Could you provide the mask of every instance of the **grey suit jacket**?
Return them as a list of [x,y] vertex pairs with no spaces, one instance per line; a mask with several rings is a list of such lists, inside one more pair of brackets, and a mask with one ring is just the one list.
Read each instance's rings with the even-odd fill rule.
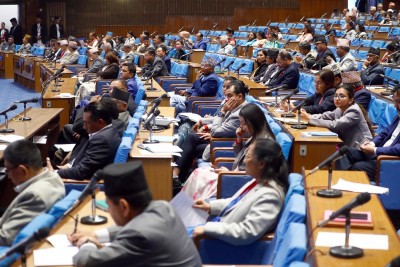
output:
[[53,205],[53,204],[65,196],[65,190],[63,182],[58,174],[46,169],[44,172],[34,177],[27,181],[27,187],[21,192],[17,196],[8,207],[0,220],[0,246],[10,246],[20,230],[39,214],[48,211]]
[[224,116],[218,116],[214,117],[210,131],[212,137],[217,138],[219,138],[224,137],[222,138],[235,137],[236,135],[236,129],[240,126],[239,115],[240,109],[248,103],[246,101],[236,108],[231,112],[227,112]]
[[77,64],[79,58],[79,54],[78,51],[74,51],[74,52],[71,53],[71,52],[66,55],[64,55],[64,57],[60,59],[60,62],[63,64]]
[[325,127],[329,129],[329,130],[338,134],[339,138],[341,138],[345,145],[355,147],[357,142],[362,142],[365,138],[372,139],[372,135],[368,127],[368,125],[364,117],[360,108],[357,104],[353,104],[343,113],[338,107],[333,111],[328,111],[322,114],[316,114],[312,115],[310,120],[310,124]]
[[97,73],[100,69],[101,68],[105,65],[105,61],[102,57],[98,56],[100,57],[96,58],[91,66],[87,71],[87,73]]
[[[284,190],[273,181],[270,181],[269,186],[265,186],[258,184],[253,188],[231,209],[223,215],[220,222],[208,222],[204,225],[206,234],[232,244],[237,245],[243,245],[252,243],[274,228],[277,222],[278,216],[284,204],[285,194]],[[255,180],[252,180],[241,188],[232,198],[210,201],[211,209],[210,215],[217,215],[251,183]]]
[[201,261],[199,255],[182,222],[172,206],[168,203],[164,201],[152,201],[148,207],[140,214],[122,227],[112,227],[108,229],[111,241],[111,245],[100,249],[90,246],[83,246],[78,253],[73,259],[74,266],[83,266],[87,267],[94,266],[98,267],[107,266],[117,266],[154,267],[161,266],[166,267],[170,266],[179,267],[201,267]]

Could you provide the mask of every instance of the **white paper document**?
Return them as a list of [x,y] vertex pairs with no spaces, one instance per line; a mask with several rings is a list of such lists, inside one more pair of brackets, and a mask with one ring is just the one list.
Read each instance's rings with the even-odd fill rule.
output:
[[0,145],[0,151],[4,151],[6,149],[7,145],[1,144]]
[[341,178],[340,178],[336,184],[331,187],[334,189],[340,190],[344,191],[357,192],[363,193],[361,192],[367,192],[373,194],[389,194],[389,189],[384,187],[376,186],[368,184],[356,183],[347,181]]
[[179,153],[183,152],[183,150],[177,146],[171,144],[163,143],[158,143],[156,144],[138,144],[138,148],[140,148],[156,154],[161,153],[165,153],[170,154],[175,153]]
[[43,136],[33,136],[33,143],[38,144],[46,144],[47,142],[47,136],[45,135]]
[[68,265],[72,266],[73,264],[73,256],[77,254],[79,250],[77,247],[64,247],[62,248],[54,248],[34,250],[33,253],[34,261],[34,265],[37,266],[61,266]]
[[207,212],[204,211],[199,209],[193,208],[194,202],[185,192],[182,191],[176,195],[171,201],[170,203],[174,206],[176,210],[183,222],[186,228],[187,227],[193,227],[199,225],[204,224],[209,216]]
[[[354,234],[350,232],[349,245],[357,247],[364,249],[387,250],[389,249],[388,236],[386,235],[362,234]],[[323,232],[319,232],[316,241],[316,246],[325,247],[341,246],[345,244],[345,233]]]
[[72,246],[72,245],[68,239],[66,234],[54,234],[56,235],[49,236],[47,239],[54,248],[63,248]]
[[0,142],[9,142],[9,143],[19,140],[26,139],[22,136],[11,134],[3,134],[5,135],[0,135]]
[[55,144],[55,146],[57,149],[61,149],[65,152],[71,152],[73,149],[75,145],[76,144]]

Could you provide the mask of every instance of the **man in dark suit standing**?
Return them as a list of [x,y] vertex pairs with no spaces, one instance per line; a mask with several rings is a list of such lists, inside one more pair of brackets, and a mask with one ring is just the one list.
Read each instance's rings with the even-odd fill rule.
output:
[[281,51],[277,58],[277,62],[279,69],[277,73],[271,80],[267,85],[267,87],[274,87],[284,85],[288,88],[285,89],[293,89],[297,88],[300,76],[299,71],[299,65],[293,62],[292,57],[290,53],[286,51]]
[[12,26],[10,29],[10,36],[11,34],[14,38],[14,43],[17,45],[21,45],[22,43],[23,36],[22,35],[22,28],[17,22],[16,18],[12,18],[10,21],[12,25]]
[[375,181],[376,167],[376,157],[380,155],[386,155],[399,156],[400,154],[400,109],[400,85],[395,87],[393,98],[397,110],[399,114],[395,118],[392,123],[381,132],[373,138],[371,142],[366,142],[359,147],[361,151],[355,150],[351,150],[352,153],[350,153],[344,157],[343,163],[341,163],[340,169],[357,170],[365,171],[371,181]]
[[145,50],[144,58],[147,64],[143,67],[141,71],[143,75],[143,77],[152,77],[154,78],[160,76],[169,76],[169,73],[166,65],[162,59],[158,57],[156,57],[156,53],[154,49],[153,48],[149,48]]
[[333,59],[333,61],[336,61],[336,57],[335,57],[333,52],[327,47],[327,42],[324,35],[316,35],[314,39],[314,43],[317,53],[316,63],[312,66],[312,69],[316,70],[320,70],[324,67],[328,65],[326,58],[329,57]]
[[386,73],[385,72],[382,66],[379,61],[380,53],[379,49],[371,47],[368,52],[367,57],[363,64],[363,69],[361,73],[361,79],[364,85],[382,85],[384,82],[384,78],[380,76],[380,74],[384,75]]
[[44,46],[46,42],[47,31],[45,26],[42,21],[42,19],[40,15],[37,15],[36,18],[36,23],[32,25],[31,31],[32,41],[33,43],[37,43],[40,46]]
[[50,39],[58,39],[64,37],[65,35],[64,29],[61,23],[61,17],[57,16],[54,17],[54,22],[50,27]]
[[107,105],[99,101],[91,103],[84,108],[83,121],[83,128],[88,132],[88,141],[83,145],[77,146],[72,152],[67,164],[59,167],[58,174],[63,178],[67,178],[79,180],[90,179],[97,170],[102,168],[106,165],[112,163],[121,140],[120,136],[116,129],[112,126],[113,113]]

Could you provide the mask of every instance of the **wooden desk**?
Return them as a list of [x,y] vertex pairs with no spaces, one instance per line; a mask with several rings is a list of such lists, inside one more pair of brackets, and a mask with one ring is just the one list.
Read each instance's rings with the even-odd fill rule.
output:
[[[61,68],[61,64],[60,63],[56,63],[54,67],[54,63],[51,64],[47,62],[43,62],[41,65],[40,76],[41,80],[44,81],[50,78],[55,72]],[[65,68],[63,72],[62,73],[61,78],[71,78],[73,74],[69,69]]]
[[[146,94],[147,96],[146,100],[150,102],[156,99],[164,94],[166,94],[165,90],[159,85],[155,79],[153,79],[153,88],[157,89],[155,90],[149,90],[147,89],[151,87],[151,83],[147,84],[144,82],[143,83],[146,90]],[[170,106],[169,95],[167,98],[163,99],[162,100],[159,106],[162,107],[168,107]]]
[[[374,266],[384,266],[394,258],[399,255],[400,247],[400,241],[394,228],[377,195],[371,195],[371,200],[367,203],[354,209],[356,211],[370,211],[372,215],[372,219],[374,226],[373,230],[367,229],[351,229],[351,233],[388,235],[389,239],[389,250],[375,250],[365,249],[363,257],[356,259],[342,259],[329,256],[329,247],[315,247],[315,242],[319,232],[333,232],[344,233],[344,227],[327,227],[319,228],[311,235],[311,246],[323,252],[324,255],[317,251],[312,254],[312,266],[331,266],[329,267],[342,266],[350,267],[357,266],[363,267]],[[319,197],[315,194],[317,190],[327,187],[328,171],[320,171],[305,178],[305,193],[307,204],[307,226],[310,232],[323,218],[323,214],[325,210],[336,210],[345,205],[358,195],[358,193],[347,192],[343,192],[343,197],[332,199]],[[336,184],[340,177],[348,181],[368,184],[369,180],[364,172],[346,171],[333,171],[333,179],[332,184]]]
[[201,65],[200,63],[196,63],[187,61],[172,59],[175,62],[181,64],[187,64],[188,66],[187,77],[186,75],[187,81],[188,83],[192,83],[197,79],[199,71],[200,71]]
[[13,57],[14,53],[12,52],[0,52],[0,58],[1,56],[0,65],[0,77],[3,78],[8,79],[12,79],[14,78],[13,67]]
[[[16,130],[13,134],[23,136],[27,139],[32,139],[36,135],[48,135],[47,143],[43,145],[38,145],[41,152],[43,162],[45,162],[49,148],[56,143],[60,130],[59,120],[62,109],[27,109],[27,114],[25,114],[33,120],[29,121],[21,121],[17,122],[12,120],[9,121],[9,128]],[[0,207],[7,207],[11,202],[15,198],[16,194],[13,188],[11,181],[7,179],[0,182]],[[0,165],[3,166],[3,151],[0,151]],[[4,123],[0,128],[5,128]]]
[[205,51],[201,49],[192,49],[193,53],[189,55],[189,61],[195,63],[201,64],[202,61],[206,52],[207,51]]
[[[99,209],[96,209],[96,214],[104,216],[108,218],[107,224],[97,225],[84,225],[79,222],[78,227],[78,231],[82,231],[91,232],[109,227],[115,224],[111,216],[108,212],[103,211]],[[51,230],[50,235],[59,234],[69,234],[73,232],[74,228],[74,219],[68,216],[57,225]],[[80,218],[91,214],[91,198],[89,195],[70,215],[74,217],[78,214]],[[47,241],[43,241],[37,243],[33,248],[34,250],[39,249],[53,248]],[[35,267],[34,263],[33,252],[27,256],[27,267]],[[105,195],[104,192],[98,192],[96,198],[97,199],[105,199]],[[17,260],[11,267],[17,267],[22,266],[20,260]]]
[[28,88],[33,89],[37,92],[41,92],[40,69],[40,64],[43,60],[41,58],[33,57],[28,57],[14,54],[13,58],[14,64],[14,81]]
[[391,104],[394,104],[394,101],[392,95],[388,96],[381,95],[382,92],[386,92],[387,91],[386,88],[382,87],[370,87],[366,86],[366,87],[371,93],[373,95],[378,98],[383,100]]
[[[323,137],[317,138],[303,137],[302,134],[303,131],[312,131],[325,132],[330,131],[326,128],[308,125],[308,129],[300,130],[294,129],[289,125],[281,123],[278,121],[276,122],[293,138],[293,142],[292,149],[290,155],[290,161],[291,171],[294,172],[301,173],[303,165],[307,169],[311,169],[315,167],[323,160],[328,157],[335,152],[338,145],[343,143],[338,137]],[[269,110],[274,117],[280,117],[280,113],[275,113],[271,107]]]
[[60,127],[62,127],[66,124],[68,124],[70,120],[70,116],[74,110],[75,102],[75,97],[60,97],[60,93],[68,93],[72,95],[74,94],[74,87],[77,79],[73,78],[64,78],[62,83],[59,83],[61,86],[56,87],[61,91],[57,92],[53,92],[54,86],[54,81],[49,84],[46,91],[43,96],[42,104],[42,108],[62,108],[63,110],[60,115]]
[[[171,155],[157,155],[156,158],[154,154],[144,153],[148,151],[143,152],[136,146],[149,136],[149,131],[143,131],[145,132],[140,131],[132,147],[129,160],[139,160],[142,162],[147,181],[152,193],[154,199],[162,199],[168,201],[172,199],[172,169],[171,165],[172,157]],[[168,117],[173,117],[174,115],[175,109],[171,107],[160,107],[161,115]],[[153,134],[155,139],[160,135],[169,136],[173,136],[174,127],[171,123],[171,127],[162,132]]]

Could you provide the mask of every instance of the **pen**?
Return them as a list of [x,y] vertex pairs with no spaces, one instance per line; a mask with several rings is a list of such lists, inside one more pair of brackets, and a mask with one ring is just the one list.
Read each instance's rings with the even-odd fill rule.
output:
[[73,234],[75,234],[77,232],[77,228],[79,219],[79,214],[77,214],[75,218],[75,222]]

